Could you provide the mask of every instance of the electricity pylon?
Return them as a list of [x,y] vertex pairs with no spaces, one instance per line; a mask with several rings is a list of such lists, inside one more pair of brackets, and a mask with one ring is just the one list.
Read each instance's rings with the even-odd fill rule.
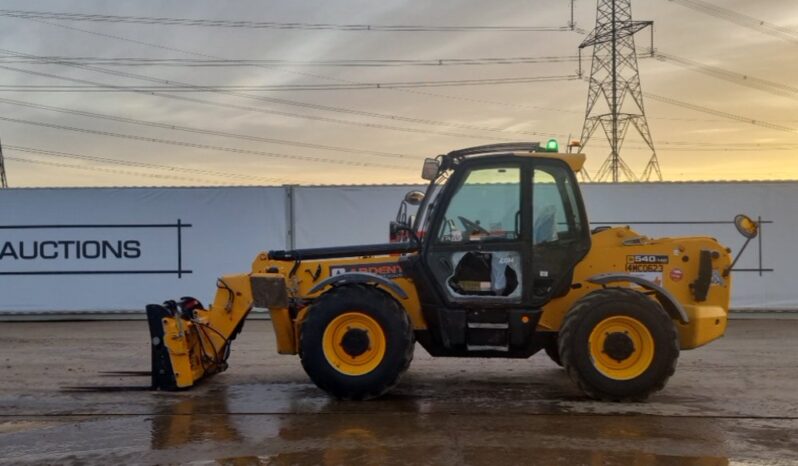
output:
[[[583,48],[592,46],[593,50],[586,113],[580,140],[582,148],[586,145],[597,128],[601,127],[609,143],[611,151],[595,176],[593,180],[619,182],[623,176],[627,181],[637,181],[635,175],[621,157],[621,148],[630,125],[635,128],[651,151],[651,157],[640,179],[648,182],[653,177],[662,180],[659,164],[645,113],[634,39],[634,34],[647,27],[652,28],[652,53],[653,49],[653,21],[632,21],[631,16],[631,0],[598,0],[596,26],[580,45],[580,55]],[[601,100],[607,104],[596,108],[596,104]],[[626,97],[631,97],[631,103]]]

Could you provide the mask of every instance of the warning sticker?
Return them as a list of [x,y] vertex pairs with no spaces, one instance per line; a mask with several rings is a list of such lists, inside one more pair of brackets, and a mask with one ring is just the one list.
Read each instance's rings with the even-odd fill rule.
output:
[[664,272],[664,265],[669,263],[669,257],[666,255],[627,255],[625,270],[628,272]]

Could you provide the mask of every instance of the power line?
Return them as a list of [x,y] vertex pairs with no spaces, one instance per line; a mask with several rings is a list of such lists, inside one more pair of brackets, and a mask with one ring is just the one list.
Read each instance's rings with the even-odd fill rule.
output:
[[142,136],[89,129],[6,117],[0,117],[0,121],[4,121],[40,127],[70,131],[87,134],[92,134],[117,138],[147,142],[202,149],[273,158],[286,159],[351,166],[376,167],[407,170],[410,168],[381,164],[377,164],[366,162],[342,160],[308,156],[292,155],[270,152],[195,143]]
[[[737,121],[753,125],[785,132],[798,132],[797,129],[771,122],[748,117],[734,114],[711,108],[685,102],[675,99],[646,92],[644,97],[657,101],[703,113],[720,117],[727,120]],[[702,144],[700,143],[676,142],[658,141],[658,144],[664,143],[665,144]]]
[[[215,56],[150,43],[124,37],[112,35],[56,24],[43,22],[47,24],[103,37],[108,37],[151,47],[175,51],[197,56],[213,57]],[[407,89],[397,91],[407,92],[443,98],[460,100],[506,106],[541,109],[539,107],[512,103],[501,102],[484,99],[476,99],[467,97],[453,96],[446,95]],[[352,124],[394,130],[438,134],[442,133],[407,128],[387,127],[365,123],[356,122],[352,122],[344,120],[335,120],[334,123]],[[263,109],[227,104],[221,104],[216,102],[200,101],[193,99],[189,99],[181,98],[193,102],[251,111],[263,111]],[[460,137],[476,137],[472,135],[449,133],[443,134]],[[317,119],[319,117],[313,117],[293,114],[284,116]],[[309,75],[326,79],[348,82],[344,80],[317,75]],[[657,118],[667,120],[676,120],[699,121],[695,119],[663,118]],[[321,108],[324,110],[334,111],[343,109],[331,108]],[[561,111],[569,112],[567,110],[546,108],[546,110]],[[381,115],[393,119],[398,119],[393,115]],[[501,129],[491,128],[488,130],[498,131],[505,131]],[[424,124],[433,123],[430,121],[423,121]],[[491,139],[508,140],[505,138],[494,138]],[[489,129],[480,127],[479,130],[487,130]],[[434,122],[446,125],[446,122]],[[298,74],[307,75],[307,73],[295,73]],[[170,97],[181,99],[180,97],[174,96]],[[667,144],[667,140],[660,143]],[[315,104],[306,104],[316,107]],[[367,116],[376,116],[369,113]],[[716,120],[705,120],[708,121],[718,121]],[[552,134],[548,132],[543,134]],[[327,118],[322,119],[329,121]]]
[[375,67],[403,67],[412,66],[429,67],[507,65],[578,62],[578,56],[505,57],[457,58],[423,59],[352,59],[318,60],[246,59],[220,59],[123,57],[45,56],[41,59],[10,56],[0,56],[0,63],[13,64],[46,64],[53,61],[69,61],[75,63],[109,66],[165,66],[188,67]]
[[[373,118],[379,118],[438,126],[452,126],[464,129],[472,129],[481,131],[506,132],[499,128],[484,128],[461,124],[455,125],[451,123],[417,119],[395,115],[383,114],[295,101],[236,93],[226,92],[227,94],[250,99],[262,100],[272,103],[305,107],[325,111],[346,113]],[[255,111],[276,114],[288,117],[310,119],[334,123],[405,132],[431,134],[473,139],[503,141],[512,141],[516,139],[495,136],[489,137],[477,136],[470,134],[422,130],[414,128],[405,128],[386,125],[357,122],[320,117],[315,117],[260,109]],[[148,42],[113,34],[108,34],[56,23],[33,19],[28,19],[35,22],[92,35],[185,54],[200,57],[215,59],[223,59],[223,57]],[[200,100],[161,93],[159,96],[217,106],[225,106],[242,110],[254,109],[253,108]],[[293,71],[285,71],[291,74],[317,78],[346,83],[358,83],[354,81],[312,73]],[[563,137],[567,135],[541,131],[525,131],[516,133],[521,134],[549,137],[554,136]],[[431,96],[446,97],[442,95],[411,89],[390,89],[393,91]],[[18,56],[38,57],[15,52],[0,50]],[[111,70],[94,71],[112,74]],[[14,69],[21,72],[36,73],[25,70]],[[73,82],[86,82],[96,84],[88,81],[79,81],[68,79]],[[48,75],[60,79],[65,79],[59,76]],[[169,82],[164,80],[156,80],[156,82]]]
[[[405,158],[410,156],[402,154],[374,151],[370,151],[339,147],[268,138],[187,127],[166,123],[159,123],[105,114],[55,107],[27,102],[0,98],[0,102],[8,104],[91,117],[160,128],[248,140],[262,142],[297,146],[317,149],[369,154],[385,157]],[[480,103],[504,104],[526,108],[544,109],[540,107],[468,98],[463,99]],[[666,141],[660,141],[661,145],[680,144],[688,144],[700,146],[711,146],[713,143]],[[210,102],[200,102],[252,111],[261,111],[262,109]],[[28,72],[24,70],[0,66],[0,68],[6,68],[16,71]],[[736,121],[748,122],[748,118],[742,117]],[[63,79],[70,79],[54,75],[44,74],[48,76]],[[567,110],[545,108],[545,110],[556,111],[565,111]],[[729,150],[728,146],[717,150]],[[756,147],[768,148],[760,144]],[[37,72],[29,72],[38,75],[42,74]],[[459,98],[457,95],[448,97]],[[570,113],[577,113],[575,110]]]
[[[433,131],[415,128],[399,127],[385,124],[361,122],[313,115],[307,115],[249,106],[210,101],[197,98],[159,92],[146,92],[130,90],[148,95],[219,107],[251,111],[287,117],[378,129],[383,129],[403,132],[442,135],[463,138],[502,140],[511,141],[516,139],[496,136],[489,137],[445,131]],[[446,122],[394,115],[377,113],[274,98],[256,96],[229,91],[217,91],[217,93],[242,97],[250,99],[299,106],[319,110],[342,113],[347,113],[361,116],[437,126],[490,132],[541,135],[546,137],[553,136],[565,136],[548,132],[522,131],[485,127],[460,123]],[[63,76],[0,65],[0,69],[4,69],[78,83],[90,84],[112,88],[119,86],[81,79],[71,78]],[[113,70],[91,69],[100,73],[115,74]],[[82,69],[84,65],[73,65],[62,63],[57,63]],[[154,79],[142,76],[134,79]],[[155,81],[171,82],[165,80]]]
[[[738,148],[743,147],[741,144],[737,144],[726,142],[720,142],[716,143],[703,141],[658,141],[658,145],[669,146],[682,146],[697,147],[720,148]],[[798,144],[794,143],[783,143],[775,142],[769,143],[745,142],[744,147],[758,150],[768,150],[774,148],[798,148]]]
[[30,19],[40,19],[137,24],[151,24],[185,26],[219,27],[224,28],[325,30],[345,31],[394,32],[561,32],[572,31],[569,26],[469,26],[423,25],[390,25],[344,24],[288,22],[239,21],[233,20],[161,17],[104,15],[60,12],[19,10],[1,9],[0,16]]
[[[144,94],[181,101],[222,108],[262,113],[266,114],[318,121],[376,129],[381,129],[412,133],[442,135],[460,138],[469,138],[483,140],[513,141],[513,139],[495,136],[485,137],[471,134],[442,131],[434,131],[416,128],[409,128],[373,123],[353,121],[312,115],[304,115],[261,108],[206,100],[197,98],[164,93],[145,93]],[[67,81],[90,83],[101,85],[114,86],[93,81],[71,78],[52,74],[37,72],[0,65],[0,69],[6,69],[39,76],[44,76]]]
[[131,167],[167,171],[180,174],[181,178],[184,173],[204,176],[219,177],[228,179],[258,181],[268,183],[284,183],[289,182],[284,178],[266,177],[212,170],[192,168],[125,160],[115,159],[103,157],[49,150],[20,146],[8,145],[7,148],[17,152],[23,152],[56,157],[74,159],[106,164],[120,165]]
[[[664,152],[763,152],[762,148],[738,146],[739,147],[709,147],[687,148],[684,147],[680,148],[667,148]],[[764,149],[768,151],[794,151],[798,148],[794,146],[790,147],[776,147]]]
[[688,109],[721,117],[727,119],[741,122],[761,127],[784,132],[797,133],[797,129],[765,121],[713,109],[654,94],[646,93],[646,97],[653,100]]
[[717,78],[741,85],[773,94],[798,100],[798,88],[752,76],[727,70],[695,61],[686,58],[660,52],[656,52],[654,57],[661,61],[667,62]]
[[[437,126],[453,126],[449,123],[415,119],[395,115],[383,114],[295,101],[242,94],[242,93],[225,92],[229,95],[287,105],[298,106],[326,111],[346,113],[369,117],[424,124],[433,124]],[[33,19],[28,19],[35,22],[92,35],[136,44],[159,49],[172,51],[194,56],[215,59],[223,59],[223,57],[148,42],[113,34],[108,34],[56,23]],[[288,73],[302,76],[312,77],[345,83],[358,83],[354,81],[311,73],[292,71],[287,71]],[[565,135],[542,131],[517,132],[523,134],[548,137],[553,136],[565,137]],[[485,140],[487,138],[465,134],[434,132],[426,132],[426,134],[437,134],[458,137],[465,137]],[[504,132],[504,129],[487,129],[471,126],[456,125],[463,129],[473,129],[481,131]],[[391,129],[407,132],[424,132],[415,129],[382,127],[382,129]],[[421,91],[410,89],[391,89],[395,92],[414,93],[422,94]],[[24,54],[0,49],[0,51],[14,55],[41,58],[34,55]],[[493,140],[515,140],[513,139],[492,137]],[[100,71],[95,68],[93,71],[102,72],[111,74],[111,70]],[[424,95],[434,96],[439,95],[423,91]],[[164,80],[154,80],[162,83],[171,82]],[[143,79],[149,78],[138,75],[133,75],[128,77],[138,76]],[[344,124],[357,124],[350,122],[346,123],[338,122]],[[66,66],[80,66],[75,64]],[[291,116],[283,113],[283,116]]]
[[758,31],[789,42],[798,43],[798,33],[795,29],[784,27],[747,15],[700,0],[667,0],[700,12],[721,19],[725,20],[744,27]]
[[[115,34],[111,34],[89,30],[63,24],[28,18],[26,18],[30,21],[104,38],[108,38],[125,42],[131,43],[161,50],[165,50],[208,59],[226,60],[219,56],[143,41]],[[467,101],[475,101],[478,103],[489,103],[504,106],[516,107],[516,104],[477,99],[463,98],[424,91],[409,89],[391,89],[395,92],[401,92],[450,99],[457,99]],[[281,70],[284,72],[300,76],[311,77],[345,83],[356,83],[358,82],[315,73],[302,72],[291,70]],[[584,34],[578,27],[575,31]],[[267,66],[259,66],[268,69],[272,68]],[[539,109],[546,109],[539,107],[532,107]]]
[[[171,181],[175,180],[175,176],[162,175],[150,173],[144,173],[124,170],[105,168],[93,166],[87,166],[35,160],[19,157],[8,157],[5,159],[22,163],[35,164],[63,168],[92,171],[115,174],[130,175],[150,178],[167,179]],[[181,177],[181,180],[192,181],[203,183],[208,183],[208,180],[201,180],[194,178],[189,178]],[[229,183],[224,183],[216,182],[215,184],[225,185]]]
[[343,147],[302,142],[289,140],[255,136],[184,126],[168,123],[162,123],[119,116],[52,106],[10,99],[0,98],[0,103],[36,109],[106,120],[176,131],[224,137],[249,141],[316,149],[391,158],[408,159],[420,159],[424,157],[416,157],[398,153],[365,150]]
[[[0,99],[0,101],[17,105],[26,105],[38,108],[95,117],[113,119],[130,123],[162,127],[166,126],[170,129],[193,132],[203,132],[209,134],[281,144],[296,145],[300,146],[357,153],[371,153],[378,156],[403,157],[403,154],[398,154],[370,151],[363,151],[344,148],[303,143],[294,141],[279,140],[212,131],[203,130],[166,124],[160,124],[102,114],[94,114],[90,112],[76,111],[55,107],[43,106],[5,99]],[[193,102],[251,111],[264,111],[264,109],[191,99],[187,99]],[[12,70],[80,82],[87,82],[92,83],[92,81],[76,80],[55,75],[35,72],[9,67],[0,67]],[[463,98],[461,99],[483,103],[502,104],[527,108],[541,108],[532,106],[492,101],[481,99]],[[431,132],[406,128],[388,127],[387,129],[405,131],[430,133]],[[375,125],[366,123],[352,122],[344,120],[338,120],[334,122],[363,125],[374,127]],[[452,133],[443,133],[443,134],[462,137],[475,137],[472,135],[464,135]],[[738,121],[750,122],[747,117],[733,118]],[[439,97],[461,98],[457,96],[448,96],[429,93]],[[291,114],[289,116],[301,117],[314,119],[314,117]],[[171,97],[184,100],[184,97],[161,95],[165,97]],[[709,109],[711,114],[718,115],[715,110]],[[661,144],[672,144],[668,141],[660,141]],[[566,110],[545,108],[548,110],[553,110],[566,111]],[[698,145],[707,143],[688,143]],[[375,126],[383,128],[380,124]]]
[[[319,149],[357,153],[371,154],[379,156],[403,158],[415,158],[403,154],[369,151],[291,141],[230,133],[218,131],[181,126],[169,123],[159,123],[111,115],[64,108],[0,98],[0,103],[8,104],[96,118],[172,130],[234,138],[253,141],[290,145]],[[775,147],[765,144],[756,144],[756,149],[747,148],[743,150],[787,150],[791,148],[776,142]],[[697,142],[659,141],[661,145],[680,145],[713,146],[713,143]],[[728,143],[721,143],[722,147],[707,150],[717,150],[721,151],[740,150],[739,146],[729,147]],[[698,150],[696,149],[672,149],[668,150]],[[482,99],[469,99],[474,100],[482,102]],[[550,110],[560,110],[558,109],[546,109]]]
[[[489,128],[472,125],[454,123],[366,111],[291,100],[287,99],[253,95],[227,90],[215,90],[214,93],[239,97],[253,100],[338,113],[343,113],[374,118],[439,126],[453,127],[491,132],[506,132],[501,128]],[[116,76],[146,81],[161,85],[193,87],[201,87],[196,85],[178,81],[162,79],[138,74],[73,63],[66,61],[55,61],[51,63]],[[96,85],[109,88],[117,88],[118,86],[71,78],[67,78],[51,74],[30,71],[12,67],[0,66],[0,68],[80,83]],[[15,55],[43,59],[43,57],[0,48],[0,52]],[[279,113],[270,109],[267,113],[273,113],[285,116],[304,118],[316,118],[305,115],[290,114],[285,112]],[[543,132],[515,131],[519,134],[548,135],[551,133]],[[151,91],[143,91],[152,95],[165,96],[161,93],[156,94]]]
[[473,86],[515,84],[525,84],[539,82],[579,80],[578,75],[559,75],[557,76],[539,76],[453,80],[393,82],[346,84],[302,84],[280,85],[205,85],[181,84],[154,86],[141,86],[121,85],[110,88],[102,86],[69,86],[47,85],[0,85],[0,91],[29,92],[126,92],[132,91],[143,92],[158,92],[162,91],[199,93],[204,92],[255,91],[319,91],[342,90],[391,89],[416,88]]

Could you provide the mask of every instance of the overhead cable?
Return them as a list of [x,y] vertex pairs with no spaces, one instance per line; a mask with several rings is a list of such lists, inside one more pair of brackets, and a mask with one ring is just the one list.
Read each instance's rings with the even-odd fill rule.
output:
[[205,169],[198,169],[168,165],[118,159],[57,151],[13,145],[5,145],[4,148],[16,151],[65,158],[88,161],[98,163],[149,169],[172,172],[183,178],[184,174],[207,176],[227,179],[256,181],[264,183],[282,183],[287,182],[285,178],[266,177],[254,175],[250,175]]
[[697,61],[674,55],[660,52],[656,52],[655,56],[658,60],[675,64],[716,78],[721,79],[740,85],[767,92],[773,94],[794,99],[798,99],[798,88],[784,84],[752,76],[747,74],[739,73],[713,66],[704,64]]
[[74,115],[138,125],[177,131],[238,139],[243,140],[324,150],[344,152],[392,158],[422,159],[420,156],[415,157],[405,154],[357,149],[345,147],[317,144],[290,140],[263,137],[178,125],[170,123],[163,123],[137,119],[115,115],[58,107],[11,99],[0,98],[0,103]]
[[570,26],[521,26],[477,25],[473,26],[455,25],[393,25],[347,24],[261,21],[162,17],[106,15],[60,12],[2,9],[0,15],[15,18],[117,23],[170,25],[175,26],[193,26],[231,28],[266,29],[333,30],[337,31],[398,32],[562,32],[571,31]]
[[227,152],[240,154],[282,159],[301,160],[301,161],[322,163],[351,166],[376,167],[407,170],[410,168],[391,165],[370,163],[372,162],[353,161],[341,159],[334,159],[310,156],[294,155],[238,148],[171,140],[166,139],[96,130],[42,122],[0,116],[0,121],[5,121],[15,123],[61,130],[132,140],[193,148]]
[[649,99],[699,112],[705,113],[721,117],[727,119],[741,122],[769,129],[785,132],[798,133],[798,129],[762,120],[756,119],[697,105],[671,98],[649,93],[644,94]]
[[[254,91],[317,91],[340,90],[391,89],[437,87],[481,86],[487,85],[524,84],[540,82],[580,80],[579,75],[558,75],[556,76],[538,76],[503,78],[468,79],[458,80],[417,81],[349,84],[301,84],[279,85],[181,85],[177,83],[173,85],[137,86],[127,85],[120,85],[109,88],[101,86],[69,86],[47,85],[0,85],[0,91],[29,92],[122,92],[133,91],[146,92],[161,91],[203,93],[201,92]],[[64,62],[53,62],[60,64]]]
[[189,67],[334,67],[397,67],[416,66],[427,67],[491,65],[507,65],[578,62],[578,55],[568,56],[507,57],[457,58],[422,59],[351,59],[317,60],[251,59],[166,58],[130,57],[43,56],[42,59],[11,56],[0,56],[0,63],[13,64],[47,64],[53,61],[67,61],[75,63],[110,66],[166,66]]
[[[741,26],[761,32],[786,41],[798,44],[798,30],[792,28],[780,26],[763,20],[722,7],[713,4],[702,0],[667,0],[705,14],[728,21]],[[760,5],[757,3],[749,3],[753,5]]]
[[[411,121],[408,117],[349,109],[267,97],[235,93],[239,97],[267,101],[273,103],[305,107],[326,111],[348,113],[374,118],[380,118],[425,124],[432,124],[433,120]],[[109,34],[57,23],[34,19],[29,20],[35,22],[92,35],[136,44],[159,49],[173,51],[199,57],[219,59],[223,57],[183,49],[139,40],[114,34]],[[443,135],[461,138],[469,138],[483,140],[506,141],[514,141],[518,138],[512,138],[493,136],[489,137],[463,133],[457,133],[438,131],[428,131],[415,128],[404,128],[385,125],[356,122],[323,118],[335,123],[394,130],[405,132]],[[357,83],[354,81],[312,73],[288,70],[288,73],[346,83]],[[556,134],[546,131],[526,131],[518,133],[547,137],[556,136],[565,138],[565,134]],[[426,91],[421,91],[414,89],[390,89],[391,91],[436,96],[442,96]],[[23,54],[6,50],[0,50],[1,52],[19,56],[37,57],[35,55]],[[283,111],[283,116],[298,118],[320,119],[319,118],[299,115],[289,115]],[[194,99],[173,95],[169,98],[188,100],[193,100],[198,103],[198,99]],[[444,122],[434,122],[436,126],[451,126],[451,124]],[[493,132],[504,132],[504,129],[488,129]],[[470,127],[462,129],[476,129],[482,131],[486,129]],[[94,69],[98,72],[110,72],[110,70],[101,71]],[[210,103],[206,102],[207,105],[216,105],[217,103]],[[163,98],[166,94],[157,94]],[[19,69],[17,71],[28,72]]]
[[[555,136],[564,136],[549,132],[512,130],[507,129],[425,119],[365,111],[263,96],[259,96],[232,91],[219,91],[213,92],[225,95],[230,95],[258,101],[295,106],[337,113],[345,113],[360,116],[436,126],[501,133],[532,134],[546,137]],[[128,91],[133,92],[208,105],[254,111],[281,116],[373,128],[415,133],[421,133],[480,139],[507,140],[518,139],[494,136],[490,137],[445,131],[434,131],[415,128],[398,127],[384,124],[345,120],[335,118],[310,115],[218,102],[161,92],[133,90]],[[65,62],[57,62],[57,64],[112,75],[153,82],[180,85],[189,85],[186,83],[169,81],[136,74]],[[0,69],[4,69],[78,83],[96,85],[109,88],[118,88],[119,86],[81,79],[69,78],[59,75],[28,70],[0,65]],[[20,53],[1,49],[0,52],[11,53]]]
[[[61,168],[84,170],[114,174],[129,175],[142,177],[162,179],[174,182],[177,179],[173,176],[138,172],[93,166],[69,164],[31,159],[27,158],[12,156],[8,156],[4,159],[16,162],[49,166]],[[179,177],[183,181],[192,181],[200,183],[209,184],[227,185],[227,183],[216,181],[201,180],[194,178]]]

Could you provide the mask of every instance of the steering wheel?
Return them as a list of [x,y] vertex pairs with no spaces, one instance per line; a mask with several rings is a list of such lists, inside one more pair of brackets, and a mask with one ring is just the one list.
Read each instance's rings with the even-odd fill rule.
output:
[[458,218],[463,225],[464,228],[469,234],[475,232],[479,234],[489,235],[489,231],[484,228],[479,224],[462,216],[458,216]]

